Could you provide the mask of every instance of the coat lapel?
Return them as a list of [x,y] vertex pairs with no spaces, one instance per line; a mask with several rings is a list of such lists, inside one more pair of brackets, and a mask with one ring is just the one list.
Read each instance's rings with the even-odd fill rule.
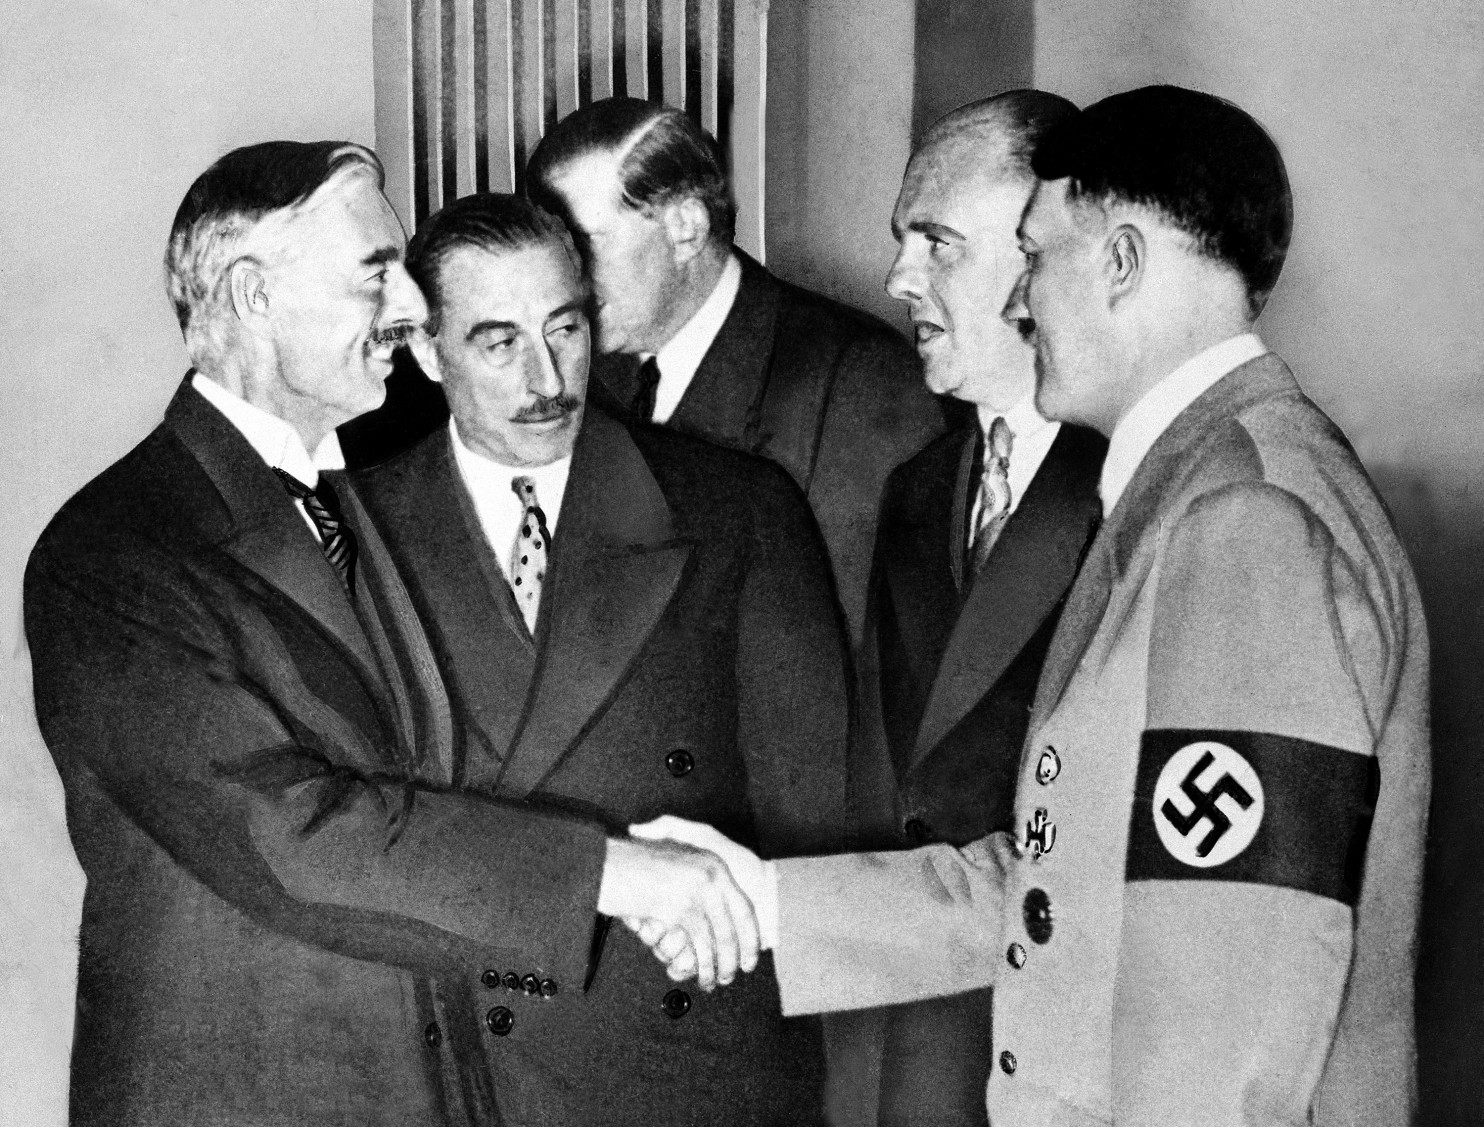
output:
[[[1077,428],[1063,427],[1000,538],[983,572],[974,579],[951,634],[915,740],[912,764],[920,763],[987,693],[1061,601],[1071,585],[1098,516],[1097,479],[1103,446],[1101,439]],[[951,531],[961,541],[964,525],[960,520]],[[962,514],[964,501],[956,497],[954,511]]]
[[1031,720],[1032,731],[1054,711],[1078,665],[1104,621],[1120,621],[1139,592],[1138,578],[1151,565],[1164,500],[1180,494],[1181,484],[1200,460],[1204,437],[1216,432],[1220,423],[1262,399],[1284,394],[1302,394],[1285,364],[1273,354],[1263,355],[1227,374],[1180,413],[1149,450],[1115,508],[1101,527],[1072,591],[1043,666]]
[[525,705],[533,661],[528,642],[515,635],[502,603],[509,586],[488,545],[454,458],[451,435],[445,427],[415,447],[396,464],[368,475],[368,483],[406,576],[438,644],[445,675],[458,702],[460,720],[466,737],[463,761],[454,764],[454,777],[462,786],[491,789],[517,733]]
[[650,470],[623,426],[599,411],[589,409],[578,440],[559,525],[554,537],[551,569],[538,626],[538,663],[525,720],[498,784],[501,796],[520,799],[539,786],[613,697],[679,588],[691,547],[675,539],[670,510]]
[[371,683],[385,690],[376,657],[335,570],[324,557],[311,532],[276,476],[236,428],[186,382],[179,390],[166,411],[166,423],[204,469],[216,489],[230,517],[230,528],[219,548],[268,583],[310,616],[353,657]]
[[779,288],[765,269],[740,251],[735,251],[743,268],[740,287],[732,307],[668,424],[676,429],[736,447],[754,449],[759,433],[759,422],[770,369],[779,304]]

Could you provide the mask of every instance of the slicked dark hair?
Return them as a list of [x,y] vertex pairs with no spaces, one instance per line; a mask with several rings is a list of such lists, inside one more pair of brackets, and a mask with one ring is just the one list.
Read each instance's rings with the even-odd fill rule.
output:
[[425,296],[431,311],[427,331],[436,335],[441,319],[442,296],[439,281],[443,262],[455,248],[471,247],[497,253],[556,243],[569,255],[580,272],[569,232],[558,218],[522,197],[500,193],[481,193],[460,198],[423,221],[409,243],[406,258],[406,268]]
[[1292,234],[1293,213],[1290,183],[1277,145],[1257,121],[1234,104],[1213,95],[1172,86],[1151,86],[1112,96],[1094,104],[1047,135],[1034,151],[1033,169],[1043,181],[1070,177],[1073,196],[1152,207],[1194,240],[1201,253],[1235,268],[1245,281],[1252,315],[1260,312],[1279,277]]
[[193,182],[179,206],[172,225],[165,258],[167,289],[182,331],[189,335],[193,311],[217,299],[224,274],[231,261],[230,244],[267,215],[302,205],[339,172],[358,165],[374,174],[379,189],[385,181],[382,163],[369,148],[345,141],[292,142],[270,141],[233,150],[217,160]]
[[529,197],[546,209],[565,216],[565,206],[552,181],[570,162],[594,152],[623,153],[618,172],[624,204],[645,214],[685,198],[697,198],[707,210],[712,239],[730,245],[734,237],[736,211],[729,187],[724,156],[716,140],[678,109],[639,99],[616,97],[593,102],[566,117],[542,138],[527,167],[526,188]]

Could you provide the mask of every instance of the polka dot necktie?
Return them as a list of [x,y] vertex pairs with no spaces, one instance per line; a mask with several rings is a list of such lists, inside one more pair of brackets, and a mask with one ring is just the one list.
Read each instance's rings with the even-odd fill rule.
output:
[[534,637],[542,587],[547,569],[550,541],[545,515],[538,502],[534,479],[519,475],[512,480],[512,488],[522,505],[523,511],[512,550],[510,574],[515,599],[530,632]]
[[1009,460],[1014,437],[1002,415],[993,420],[987,439],[979,495],[979,511],[972,547],[974,574],[982,570],[1008,518],[1013,498],[1008,477]]
[[326,558],[336,570],[349,592],[354,595],[355,568],[357,557],[357,544],[353,533],[344,525],[338,499],[330,483],[321,476],[317,486],[313,488],[276,466],[274,470],[292,497],[299,501],[319,532],[321,550]]

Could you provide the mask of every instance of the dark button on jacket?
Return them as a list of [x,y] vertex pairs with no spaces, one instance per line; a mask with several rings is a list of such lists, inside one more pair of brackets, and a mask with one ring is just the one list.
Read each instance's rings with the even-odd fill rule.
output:
[[662,1001],[662,1011],[672,1019],[678,1019],[684,1016],[691,1008],[691,1000],[689,995],[685,990],[673,989],[666,993]]
[[670,751],[665,760],[665,765],[669,773],[676,778],[680,778],[689,774],[694,766],[694,758],[691,752],[683,748]]
[[499,1036],[506,1036],[511,1032],[514,1022],[514,1015],[511,1010],[503,1006],[498,1006],[490,1009],[486,1015],[486,1024],[492,1034]]

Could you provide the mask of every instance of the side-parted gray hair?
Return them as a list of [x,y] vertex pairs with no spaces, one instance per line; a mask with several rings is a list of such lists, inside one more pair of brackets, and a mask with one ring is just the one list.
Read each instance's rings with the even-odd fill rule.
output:
[[216,315],[229,299],[225,286],[231,265],[239,257],[244,237],[269,215],[298,208],[334,177],[348,170],[361,169],[374,176],[379,189],[384,183],[384,169],[373,151],[363,146],[343,141],[298,142],[272,141],[235,149],[216,161],[194,181],[181,203],[174,218],[164,260],[166,288],[192,359],[213,353],[219,344]]

